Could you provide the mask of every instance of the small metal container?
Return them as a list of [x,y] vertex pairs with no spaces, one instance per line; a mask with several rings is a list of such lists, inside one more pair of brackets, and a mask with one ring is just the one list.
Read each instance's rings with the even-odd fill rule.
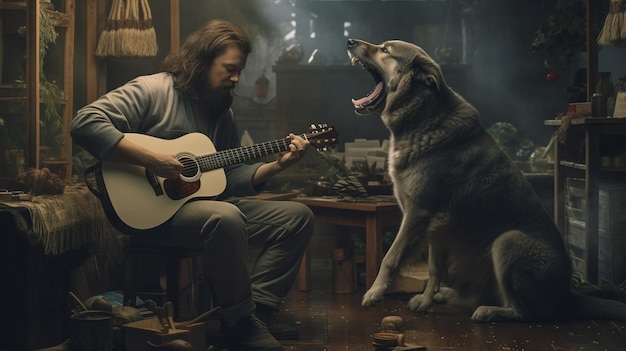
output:
[[608,115],[607,102],[607,96],[603,94],[599,93],[594,93],[592,96],[591,102],[592,108],[592,117],[607,117]]

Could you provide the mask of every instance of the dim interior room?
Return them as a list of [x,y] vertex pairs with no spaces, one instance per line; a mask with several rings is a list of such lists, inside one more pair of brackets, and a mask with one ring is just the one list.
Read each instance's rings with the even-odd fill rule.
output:
[[[480,123],[528,181],[560,233],[572,268],[571,289],[590,295],[626,302],[626,0],[273,0],[0,0],[0,205],[3,319],[0,323],[0,351],[47,350],[227,350],[220,335],[219,311],[214,312],[211,284],[206,282],[204,250],[151,250],[134,243],[135,230],[117,222],[157,216],[148,211],[112,218],[102,187],[104,180],[97,158],[71,140],[71,124],[80,109],[135,78],[164,71],[163,59],[180,48],[194,31],[215,18],[230,21],[245,29],[253,45],[233,90],[232,111],[241,146],[224,154],[238,157],[232,163],[272,162],[289,150],[289,132],[309,139],[310,146],[296,164],[266,181],[262,192],[240,198],[305,204],[313,212],[314,230],[291,290],[283,300],[277,318],[299,331],[298,337],[280,341],[284,350],[622,350],[626,342],[626,322],[596,319],[478,323],[471,319],[472,310],[438,303],[426,312],[411,311],[406,305],[414,294],[423,292],[429,279],[427,244],[419,244],[419,261],[397,274],[383,301],[365,308],[361,298],[374,283],[382,261],[394,241],[405,211],[397,200],[389,170],[390,133],[378,110],[366,116],[355,113],[354,101],[373,92],[377,81],[347,54],[350,38],[376,44],[395,39],[419,45],[439,66],[446,84],[480,112]],[[250,245],[249,264],[254,264],[264,248]],[[172,322],[160,322],[170,301]]]

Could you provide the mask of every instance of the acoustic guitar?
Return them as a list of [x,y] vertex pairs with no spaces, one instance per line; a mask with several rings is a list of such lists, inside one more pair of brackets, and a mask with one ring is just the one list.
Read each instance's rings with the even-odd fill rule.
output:
[[[223,192],[226,186],[224,167],[273,154],[288,151],[291,140],[287,138],[217,152],[212,142],[206,135],[199,133],[190,133],[176,139],[167,140],[136,133],[126,133],[124,137],[131,141],[142,145],[158,152],[174,154],[178,161],[184,165],[178,178],[166,178],[158,177],[142,166],[101,160],[93,167],[97,189],[90,185],[90,190],[99,197],[108,218],[115,227],[125,233],[139,232],[155,228],[165,223],[186,203],[194,199],[214,199]],[[325,125],[312,125],[309,132],[301,135],[305,139],[313,146],[319,149],[325,149],[337,142],[338,134],[333,127]]]

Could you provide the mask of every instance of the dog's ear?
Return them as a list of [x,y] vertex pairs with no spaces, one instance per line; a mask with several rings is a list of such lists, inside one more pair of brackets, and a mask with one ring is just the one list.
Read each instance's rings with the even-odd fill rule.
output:
[[415,72],[418,72],[416,76],[418,81],[422,82],[428,86],[437,90],[438,91],[440,90],[440,86],[439,77],[436,73],[437,72],[436,67],[433,67],[431,62],[425,60],[423,56],[417,54],[412,60],[411,64]]
[[439,80],[438,80],[436,75],[432,74],[428,74],[428,73],[424,71],[420,71],[417,76],[418,80],[422,81],[423,82],[428,86],[430,87],[434,87],[438,92],[440,87],[439,84]]

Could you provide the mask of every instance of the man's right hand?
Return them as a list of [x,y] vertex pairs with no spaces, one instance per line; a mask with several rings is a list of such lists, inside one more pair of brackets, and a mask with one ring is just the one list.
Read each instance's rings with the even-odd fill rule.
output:
[[157,176],[165,178],[173,178],[178,177],[184,166],[176,159],[174,155],[169,154],[157,153],[151,150],[133,142],[123,137],[107,156],[107,159],[117,162],[139,165],[144,167]]
[[179,176],[184,166],[172,155],[168,154],[151,154],[148,158],[149,160],[145,166],[149,170],[154,174],[161,177],[166,178],[174,178]]

